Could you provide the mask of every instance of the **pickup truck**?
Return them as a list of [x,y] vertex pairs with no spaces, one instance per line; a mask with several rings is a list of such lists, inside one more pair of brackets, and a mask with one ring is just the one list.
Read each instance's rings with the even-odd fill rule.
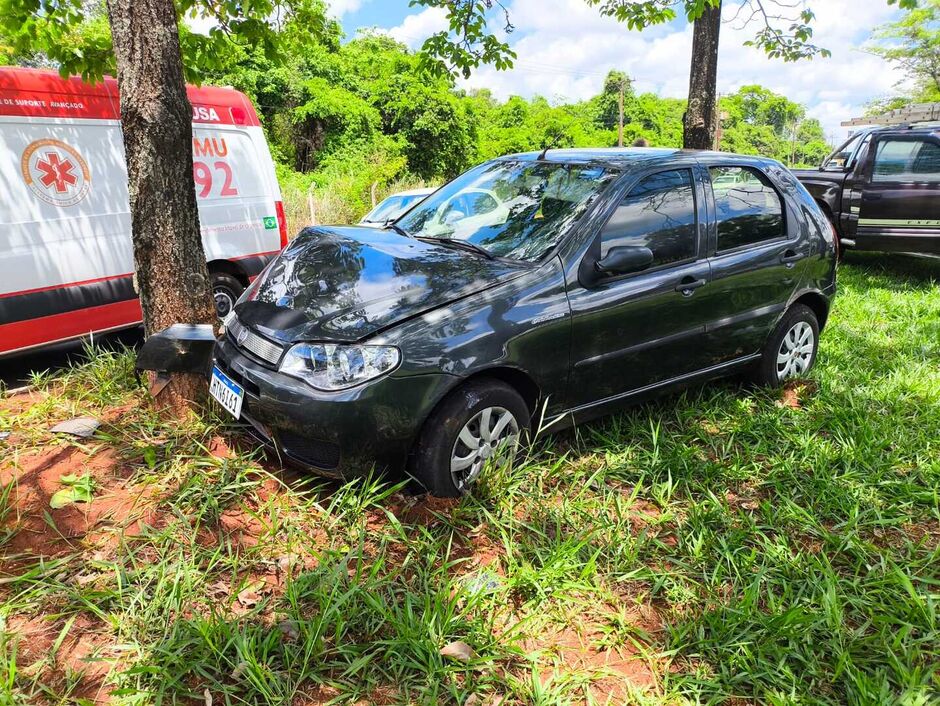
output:
[[940,254],[940,126],[902,126],[863,129],[853,135],[815,170],[794,170],[795,175],[820,205],[834,226],[842,251],[847,247],[859,250]]

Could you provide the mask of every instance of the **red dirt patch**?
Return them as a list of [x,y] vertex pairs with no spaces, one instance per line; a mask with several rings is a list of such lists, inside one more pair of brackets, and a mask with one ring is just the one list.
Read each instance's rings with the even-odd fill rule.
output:
[[[25,553],[45,557],[53,557],[71,552],[93,529],[106,525],[117,525],[132,533],[136,531],[137,522],[146,517],[144,500],[151,493],[148,488],[134,486],[129,480],[133,471],[114,449],[89,446],[83,448],[63,443],[51,446],[16,460],[8,459],[0,464],[0,484],[15,483],[10,497],[14,512],[8,522],[15,526],[16,533],[2,551],[8,555]],[[81,476],[87,474],[94,478],[96,486],[93,502],[73,504],[60,509],[52,509],[49,504],[52,496],[63,487],[61,477],[68,474]],[[47,513],[54,526],[46,520]]]
[[[538,637],[523,641],[522,646],[527,653],[539,653],[541,662],[549,664],[560,673],[577,673],[590,679],[588,688],[595,703],[623,704],[628,700],[631,688],[654,689],[657,685],[656,677],[648,661],[633,644],[628,642],[615,647],[605,645],[604,636],[598,627],[589,625],[583,633],[568,625],[545,631]],[[636,621],[638,628],[650,627],[649,621],[638,615]],[[551,673],[542,667],[541,678],[544,684],[551,677]]]
[[37,617],[30,618],[12,617],[6,629],[18,639],[17,658],[21,671],[33,674],[40,673],[47,684],[65,684],[69,673],[82,674],[76,689],[70,693],[71,700],[86,699],[97,704],[109,703],[110,689],[103,684],[117,658],[111,646],[112,636],[108,633],[106,625],[82,613],[75,618],[58,649],[53,653],[54,644],[66,624],[66,619],[49,620]]

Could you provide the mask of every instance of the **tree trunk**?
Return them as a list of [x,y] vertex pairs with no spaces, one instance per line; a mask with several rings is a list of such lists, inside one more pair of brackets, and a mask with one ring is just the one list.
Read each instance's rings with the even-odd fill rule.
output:
[[712,149],[718,125],[718,108],[716,100],[717,86],[717,70],[721,16],[721,0],[715,7],[707,6],[701,16],[694,22],[688,105],[684,120],[683,146],[688,149]]
[[[176,323],[214,323],[215,317],[199,224],[193,176],[192,143],[192,109],[186,94],[181,57],[176,12],[173,0],[107,0],[107,6],[117,67],[123,137],[126,156],[136,280],[147,335]],[[158,403],[174,413],[182,414],[205,398],[206,380],[199,375],[175,375],[157,396]]]

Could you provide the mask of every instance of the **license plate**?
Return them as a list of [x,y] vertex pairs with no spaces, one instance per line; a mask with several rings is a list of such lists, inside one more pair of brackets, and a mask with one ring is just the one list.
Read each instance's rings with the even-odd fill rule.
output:
[[240,417],[244,394],[244,390],[237,384],[224,374],[217,367],[213,366],[209,390],[212,397],[220,403],[222,407],[230,413],[237,419]]

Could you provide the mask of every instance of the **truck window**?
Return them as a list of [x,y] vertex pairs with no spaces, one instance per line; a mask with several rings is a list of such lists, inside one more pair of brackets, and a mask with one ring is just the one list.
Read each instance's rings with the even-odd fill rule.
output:
[[872,182],[940,182],[940,146],[924,140],[889,140],[879,141],[875,158]]
[[744,246],[780,238],[785,235],[782,204],[779,196],[763,175],[754,170],[743,167],[711,167],[710,171],[717,213],[718,233],[717,250],[721,252]]

